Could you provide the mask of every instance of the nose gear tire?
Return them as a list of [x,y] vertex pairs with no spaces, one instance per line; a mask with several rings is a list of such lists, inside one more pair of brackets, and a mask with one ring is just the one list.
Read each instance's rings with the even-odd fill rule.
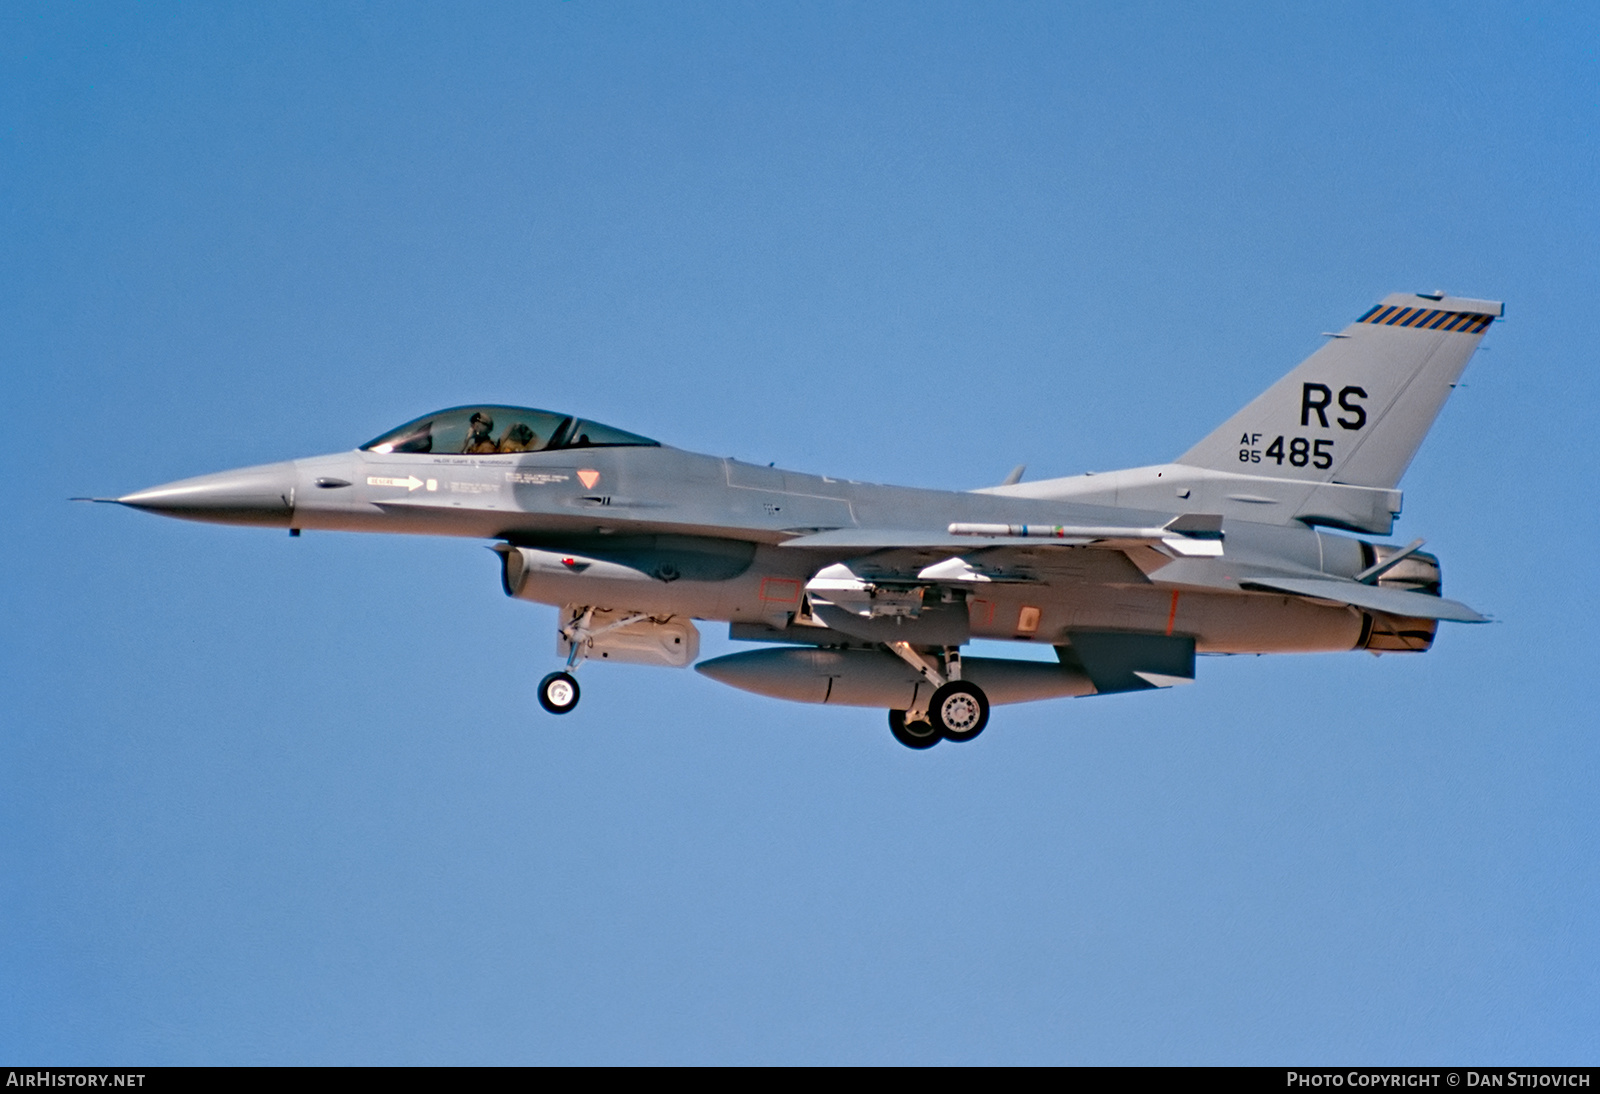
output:
[[568,713],[577,706],[580,696],[580,690],[576,679],[564,670],[548,674],[540,683],[538,690],[538,701],[547,712],[558,715]]

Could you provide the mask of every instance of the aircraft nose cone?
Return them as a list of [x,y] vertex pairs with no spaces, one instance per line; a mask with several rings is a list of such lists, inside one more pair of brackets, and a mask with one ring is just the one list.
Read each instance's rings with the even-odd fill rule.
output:
[[297,475],[294,462],[283,462],[191,478],[135,492],[114,500],[123,505],[178,518],[230,524],[289,526],[292,516]]

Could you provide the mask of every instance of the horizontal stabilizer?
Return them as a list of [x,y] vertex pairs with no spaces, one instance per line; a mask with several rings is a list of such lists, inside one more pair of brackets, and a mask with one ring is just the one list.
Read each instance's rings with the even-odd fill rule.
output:
[[1407,590],[1368,585],[1353,581],[1323,578],[1280,577],[1253,575],[1241,581],[1241,587],[1262,589],[1333,601],[1401,617],[1475,623],[1489,622],[1488,618],[1456,601]]

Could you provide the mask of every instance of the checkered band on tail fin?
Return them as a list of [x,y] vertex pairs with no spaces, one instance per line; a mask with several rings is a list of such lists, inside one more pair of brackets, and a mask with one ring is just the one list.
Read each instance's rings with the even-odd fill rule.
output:
[[1483,332],[1494,319],[1494,315],[1442,309],[1379,304],[1360,317],[1357,322],[1388,326],[1409,327],[1474,334]]

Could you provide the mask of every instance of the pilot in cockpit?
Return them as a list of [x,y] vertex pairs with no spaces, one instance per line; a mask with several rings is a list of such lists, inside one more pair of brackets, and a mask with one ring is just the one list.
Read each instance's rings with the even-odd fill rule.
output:
[[537,434],[525,423],[518,422],[509,426],[499,442],[496,451],[502,453],[536,451],[538,444]]
[[492,435],[494,420],[481,412],[475,412],[470,418],[469,435],[461,450],[462,454],[492,454],[498,450]]

